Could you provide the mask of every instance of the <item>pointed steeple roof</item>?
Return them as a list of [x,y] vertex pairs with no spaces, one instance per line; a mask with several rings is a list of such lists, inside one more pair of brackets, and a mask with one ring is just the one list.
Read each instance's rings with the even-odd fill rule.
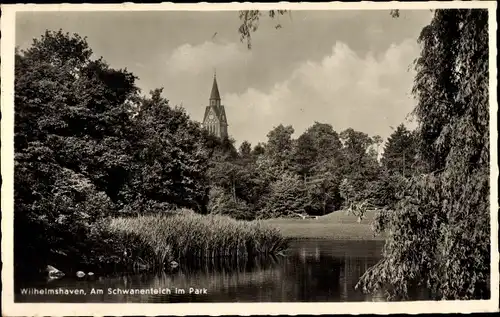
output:
[[210,98],[210,100],[220,100],[220,96],[216,79],[216,74],[214,73],[213,85],[212,88]]

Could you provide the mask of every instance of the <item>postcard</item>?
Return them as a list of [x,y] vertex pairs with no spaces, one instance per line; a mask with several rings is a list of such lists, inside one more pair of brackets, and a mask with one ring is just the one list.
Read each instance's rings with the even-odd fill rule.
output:
[[2,5],[1,28],[2,260],[3,316],[47,315],[56,316],[84,315],[303,314],[490,312],[499,310],[498,208],[496,18],[494,1],[445,2],[287,3],[69,5]]

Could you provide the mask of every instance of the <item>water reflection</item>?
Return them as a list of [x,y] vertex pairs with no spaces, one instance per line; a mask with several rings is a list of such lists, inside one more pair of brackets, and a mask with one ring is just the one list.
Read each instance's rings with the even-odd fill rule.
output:
[[[139,274],[78,278],[67,277],[47,283],[44,279],[40,281],[32,280],[22,282],[24,288],[81,289],[86,290],[86,295],[21,295],[20,289],[16,290],[16,301],[29,302],[134,302],[138,303],[153,302],[286,302],[377,301],[383,300],[382,293],[371,297],[353,289],[365,269],[379,261],[382,244],[377,241],[362,241],[297,240],[292,242],[285,257],[258,258],[249,260],[235,259],[181,262],[178,270],[171,273]],[[143,290],[144,294],[111,294],[108,290]],[[206,289],[208,294],[189,293],[190,289],[200,289],[199,293]],[[90,294],[92,290],[102,290],[103,294]],[[157,290],[163,290],[163,294]],[[181,288],[185,293],[180,292]]]

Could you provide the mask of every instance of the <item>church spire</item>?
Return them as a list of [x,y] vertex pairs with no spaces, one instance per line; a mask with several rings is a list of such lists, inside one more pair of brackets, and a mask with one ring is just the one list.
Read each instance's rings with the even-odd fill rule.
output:
[[220,100],[220,96],[218,87],[216,79],[216,74],[214,70],[213,86],[212,87],[210,98],[210,100]]
[[220,138],[228,138],[228,130],[227,132],[228,125],[224,106],[221,104],[221,100],[217,82],[215,70],[214,69],[213,83],[209,101],[209,106],[206,107],[203,122],[203,126],[211,133],[215,135]]

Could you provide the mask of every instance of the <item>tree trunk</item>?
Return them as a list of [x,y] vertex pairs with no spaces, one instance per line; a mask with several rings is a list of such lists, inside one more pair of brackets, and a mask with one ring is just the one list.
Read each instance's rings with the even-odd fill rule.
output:
[[327,214],[326,213],[327,199],[327,197],[326,192],[324,195],[323,204],[323,215]]
[[403,177],[405,177],[405,153],[403,153]]
[[233,178],[232,183],[232,191],[233,201],[236,202],[236,195],[235,186],[235,182]]

